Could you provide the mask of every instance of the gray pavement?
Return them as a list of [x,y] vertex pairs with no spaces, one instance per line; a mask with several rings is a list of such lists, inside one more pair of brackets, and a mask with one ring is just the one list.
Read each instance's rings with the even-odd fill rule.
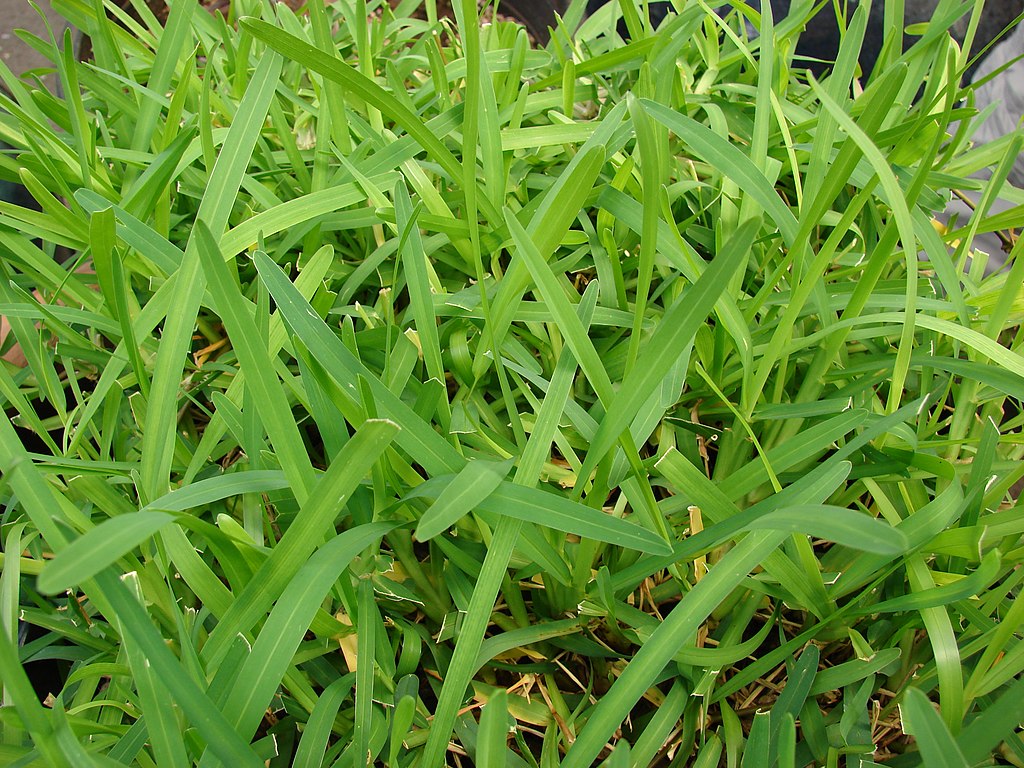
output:
[[[0,24],[0,60],[7,64],[16,75],[20,75],[30,70],[47,67],[48,63],[44,58],[15,35],[15,29],[25,29],[45,39],[47,34],[43,21],[28,0],[0,0],[0,16],[3,20]],[[55,33],[61,35],[67,23],[50,7],[48,0],[36,0],[38,6],[46,15]],[[45,79],[47,83],[52,88],[53,79],[51,75]]]

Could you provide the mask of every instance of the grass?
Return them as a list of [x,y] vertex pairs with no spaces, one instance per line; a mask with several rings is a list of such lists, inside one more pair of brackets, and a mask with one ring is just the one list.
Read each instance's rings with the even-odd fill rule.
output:
[[[901,53],[902,4],[886,3],[889,39],[870,78],[856,70],[866,8],[849,15],[837,64],[819,83],[792,53],[811,2],[782,20],[738,4],[720,17],[696,0],[652,30],[643,3],[612,3],[588,19],[575,1],[543,50],[506,20],[482,26],[475,1],[438,20],[434,2],[312,4],[298,16],[282,4],[238,2],[227,20],[179,0],[162,26],[147,7],[54,0],[54,7],[92,38],[93,60],[78,62],[69,37],[28,40],[54,64],[64,97],[1,69],[0,178],[25,184],[40,210],[0,202],[0,307],[26,363],[0,366],[3,572],[0,581],[0,757],[9,766],[532,766],[1024,766],[1022,543],[1022,304],[1024,195],[1004,182],[1024,134],[973,147],[974,97],[959,81],[971,58],[945,31],[975,5],[944,1]],[[1010,245],[1006,269],[989,274],[975,237],[998,230]],[[970,192],[980,202],[970,218],[937,223],[951,196]]]

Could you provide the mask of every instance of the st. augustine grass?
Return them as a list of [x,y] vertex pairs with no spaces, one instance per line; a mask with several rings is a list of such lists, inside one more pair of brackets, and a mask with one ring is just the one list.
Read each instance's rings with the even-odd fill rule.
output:
[[[1023,514],[1014,491],[1022,477],[1024,194],[1004,182],[1023,135],[972,147],[978,115],[959,77],[972,59],[945,32],[964,13],[976,24],[983,5],[945,0],[902,52],[902,3],[886,2],[888,40],[870,79],[856,71],[867,4],[849,14],[837,65],[818,83],[793,58],[794,42],[815,4],[799,1],[784,20],[738,3],[715,14],[702,0],[683,0],[656,31],[642,3],[613,2],[583,21],[584,2],[573,2],[544,50],[508,21],[481,25],[475,1],[456,3],[452,22],[431,1],[311,3],[297,15],[284,4],[236,1],[227,20],[188,0],[174,0],[164,28],[147,5],[54,0],[52,5],[92,39],[93,60],[78,62],[70,37],[28,41],[54,62],[62,98],[1,68],[0,177],[25,185],[40,210],[0,202],[0,310],[13,329],[2,350],[26,361],[0,366],[3,572],[0,581],[0,762],[13,766],[443,766],[929,766],[1024,765]],[[998,229],[1009,246],[1006,269],[989,275],[974,237]],[[944,222],[947,201],[966,192],[979,202],[970,218]]]

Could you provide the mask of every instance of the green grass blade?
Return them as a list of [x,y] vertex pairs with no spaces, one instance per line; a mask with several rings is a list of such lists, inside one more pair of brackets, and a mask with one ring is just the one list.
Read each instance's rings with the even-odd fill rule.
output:
[[[198,255],[199,241],[190,239],[177,281],[175,302],[168,315],[155,365],[147,418],[143,439],[143,459],[141,470],[145,492],[152,498],[165,492],[172,467],[177,431],[178,390],[186,351],[194,329],[203,287]],[[197,217],[217,238],[223,232],[277,86],[283,62],[277,55],[269,55],[262,58],[240,105],[221,153],[210,176]]]
[[233,348],[238,357],[247,388],[257,402],[261,403],[258,418],[266,429],[283,470],[299,503],[304,503],[314,483],[314,472],[284,389],[280,386],[270,354],[258,329],[249,304],[240,294],[213,236],[201,221],[197,223],[198,247],[203,268],[210,291],[214,298]]
[[786,243],[792,246],[797,232],[797,220],[758,167],[736,146],[704,125],[664,106],[647,100],[641,100],[644,109],[657,121],[683,138],[713,166],[733,181],[759,204],[779,229]]
[[1024,701],[1021,697],[1021,693],[1024,689],[1024,678],[1019,678],[1006,688],[993,703],[978,714],[961,732],[956,739],[957,745],[970,765],[974,765],[986,759],[995,747],[1019,726],[1024,708]]
[[771,737],[768,753],[774,760],[783,730],[783,725],[787,718],[797,718],[809,694],[817,673],[820,656],[818,647],[810,643],[802,652],[789,675],[785,686],[771,710]]
[[755,768],[759,766],[765,766],[772,765],[773,761],[770,751],[770,741],[772,713],[768,711],[756,711],[752,719],[752,725],[743,752],[743,757],[740,768]]
[[221,657],[237,634],[248,632],[278,598],[304,563],[321,543],[357,487],[399,431],[393,422],[377,420],[365,422],[345,446],[316,484],[307,502],[273,549],[270,556],[236,597],[230,608],[222,617],[202,652],[203,661],[214,663]]
[[254,733],[316,612],[329,590],[352,560],[365,548],[395,528],[396,524],[380,522],[358,526],[334,537],[305,562],[285,589],[262,629],[231,690],[223,709],[239,733],[249,736]]
[[661,383],[673,364],[687,347],[692,344],[698,328],[710,312],[727,284],[727,277],[741,267],[748,257],[755,233],[760,226],[759,222],[744,222],[693,286],[675,301],[665,314],[655,332],[645,345],[632,372],[626,377],[592,441],[580,473],[581,477],[588,477],[597,464],[612,447],[646,401]]
[[47,712],[39,702],[24,668],[19,660],[18,649],[13,639],[6,633],[0,633],[0,670],[4,683],[4,695],[14,700],[16,709],[21,720],[22,727],[29,732],[40,750],[54,765],[70,768],[70,764],[52,742],[52,729]]
[[662,538],[635,523],[617,518],[554,493],[511,483],[504,483],[478,505],[482,511],[511,517],[557,530],[654,554],[670,552],[670,547]]
[[[462,179],[462,165],[445,145],[425,126],[423,122],[394,96],[336,56],[327,53],[261,19],[247,18],[240,19],[241,27],[290,60],[298,62],[367,101],[404,128],[441,166],[454,179]],[[481,197],[481,207],[492,222],[500,221],[500,213],[492,208],[487,197]]]
[[480,718],[480,725],[477,736],[477,744],[476,765],[480,768],[504,768],[506,764],[506,740],[509,732],[507,706],[507,693],[502,690],[491,697],[483,708]]
[[94,581],[121,618],[123,625],[139,648],[148,658],[156,676],[177,701],[209,747],[226,764],[255,768],[263,764],[248,745],[248,740],[240,738],[232,724],[213,704],[205,692],[199,688],[172,653],[162,637],[156,630],[149,616],[135,598],[113,573],[100,573]]
[[[172,7],[168,15],[166,26],[160,37],[160,41],[147,84],[150,89],[160,94],[166,93],[170,88],[176,67],[184,52],[192,48],[192,13],[195,6],[189,3],[182,3]],[[143,99],[141,104],[135,126],[135,132],[132,138],[132,148],[144,150],[149,148],[161,111],[159,102],[151,99]]]
[[[928,639],[933,651],[939,687],[939,694],[943,721],[955,734],[961,728],[966,709],[961,652],[948,609],[944,605],[919,609],[920,615],[928,634]],[[935,588],[934,581],[923,557],[917,553],[906,558],[908,582],[914,592],[922,592]]]
[[582,323],[568,300],[563,286],[547,264],[530,236],[510,211],[506,210],[506,221],[516,247],[516,253],[525,263],[555,321],[573,352],[577,362],[601,399],[610,398],[612,391],[611,382],[598,354],[583,327]]
[[304,729],[292,764],[294,768],[321,768],[323,758],[338,711],[351,692],[354,684],[354,675],[348,674],[335,680],[321,693]]
[[970,765],[967,761],[956,742],[924,693],[915,688],[908,688],[900,705],[900,711],[906,732],[915,737],[925,765],[937,768],[966,768]]
[[625,719],[635,703],[654,682],[679,648],[691,638],[712,610],[771,552],[783,542],[788,534],[776,532],[757,532],[750,534],[725,555],[683,598],[627,665],[610,689],[593,709],[587,725],[570,748],[562,764],[563,768],[583,768],[591,765],[614,732]]
[[423,249],[422,240],[416,224],[415,213],[407,188],[403,183],[395,186],[394,198],[396,214],[396,222],[400,232],[409,234],[403,241],[402,258],[406,272],[412,312],[419,337],[428,375],[440,381],[444,381],[445,375],[428,274],[429,264]]
[[481,503],[496,490],[512,466],[512,459],[505,462],[470,461],[457,476],[448,483],[431,506],[422,516],[415,531],[415,538],[420,541],[426,541],[443,532]]
[[[184,738],[172,704],[144,654],[128,633],[122,629],[122,636],[126,636],[125,648],[143,707],[146,712],[145,724],[148,737],[152,745],[157,764],[171,768],[183,768],[192,764],[185,750]],[[137,574],[131,573],[131,580],[126,579],[133,588],[139,600],[144,603],[144,598]]]
[[267,256],[257,253],[255,259],[257,268],[291,332],[300,339],[309,351],[339,383],[354,382],[361,376],[368,382],[382,414],[404,426],[397,439],[400,445],[432,474],[441,474],[461,469],[464,461],[453,447],[418,417],[413,410],[390,392],[376,378],[327,327],[283,273]]
[[43,593],[54,594],[90,578],[139,546],[175,520],[175,516],[166,512],[181,512],[245,493],[259,493],[287,488],[288,484],[282,473],[275,471],[254,471],[234,473],[201,481],[175,490],[156,500],[136,513],[107,520],[75,539],[48,564],[39,578],[38,587]]
[[422,759],[426,765],[443,765],[448,743],[474,671],[472,666],[488,623],[491,609],[506,572],[513,548],[524,523],[511,517],[502,517],[496,527],[468,607],[460,634],[449,665],[449,671],[441,689]]
[[74,540],[40,574],[37,584],[39,590],[45,594],[55,594],[91,578],[137,547],[175,519],[173,515],[161,512],[139,512],[128,517],[109,520],[93,529],[89,533]]
[[909,544],[907,537],[898,528],[894,528],[887,523],[846,508],[827,505],[798,505],[778,510],[753,521],[746,527],[750,530],[782,530],[828,540],[847,547],[881,555],[899,555],[907,551]]

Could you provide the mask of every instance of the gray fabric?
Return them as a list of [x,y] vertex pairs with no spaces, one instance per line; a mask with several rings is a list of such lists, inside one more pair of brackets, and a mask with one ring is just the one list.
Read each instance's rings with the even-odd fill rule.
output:
[[[980,110],[994,103],[998,106],[973,135],[973,141],[978,144],[985,143],[1009,134],[1017,128],[1024,111],[1024,59],[1014,63],[1004,72],[976,89],[976,105]],[[974,80],[980,80],[1024,53],[1024,25],[1019,25],[1006,40],[997,45],[976,72]],[[1019,157],[1009,177],[1014,186],[1024,189],[1024,158]]]
[[[1024,112],[1024,61],[1017,61],[988,82],[977,87],[975,91],[975,106],[980,112],[994,105],[992,112],[973,132],[971,139],[975,145],[984,144],[1000,138],[1016,130]],[[972,82],[980,81],[1024,53],[1024,24],[1020,24],[995,46],[974,73]],[[972,247],[989,255],[985,271],[990,274],[1004,268],[1007,255],[999,238],[993,233],[981,233],[974,238]],[[972,207],[955,197],[945,210],[943,219],[948,222],[955,215],[961,225],[969,221],[974,212]],[[1008,177],[1009,182],[1019,188],[1024,188],[1024,154],[1016,159]],[[996,198],[989,210],[989,215],[996,214],[1012,207],[1010,202]],[[979,193],[968,193],[975,206],[980,200]],[[977,173],[978,178],[987,178],[989,173]],[[955,124],[949,130],[956,130]]]

